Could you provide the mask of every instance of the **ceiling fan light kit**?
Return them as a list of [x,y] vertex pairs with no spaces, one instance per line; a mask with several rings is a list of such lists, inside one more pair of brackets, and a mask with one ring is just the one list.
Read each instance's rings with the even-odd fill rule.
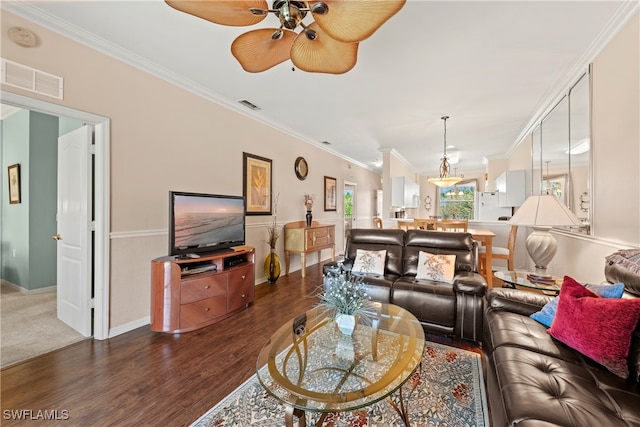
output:
[[[359,0],[355,1],[329,0],[321,2],[313,2],[290,0],[275,0],[269,10],[266,0],[211,1],[203,0],[165,0],[167,4],[175,9],[218,24],[232,26],[247,26],[259,23],[271,12],[280,20],[280,28],[268,28],[250,31],[240,35],[233,42],[231,48],[232,53],[245,71],[255,73],[265,71],[289,59],[297,69],[309,72],[333,74],[342,74],[352,69],[357,61],[357,52],[359,42],[369,37],[404,6],[407,0]],[[316,20],[308,25],[302,22],[309,12]],[[298,27],[302,28],[300,32],[295,31]]]

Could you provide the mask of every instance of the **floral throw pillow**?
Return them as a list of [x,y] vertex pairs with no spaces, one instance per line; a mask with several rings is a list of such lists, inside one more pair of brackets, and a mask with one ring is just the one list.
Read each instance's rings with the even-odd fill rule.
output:
[[357,249],[356,253],[356,257],[352,268],[352,272],[359,273],[365,273],[383,275],[384,271],[386,256],[386,250],[373,251]]
[[453,278],[455,274],[455,255],[435,255],[427,252],[419,251],[418,265],[416,279],[424,279],[449,283],[453,283]]

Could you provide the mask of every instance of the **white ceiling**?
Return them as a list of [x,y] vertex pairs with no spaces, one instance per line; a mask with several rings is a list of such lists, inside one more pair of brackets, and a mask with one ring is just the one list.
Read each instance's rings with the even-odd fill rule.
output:
[[[609,1],[408,1],[404,8],[371,37],[360,43],[357,66],[345,75],[329,75],[293,71],[289,61],[257,75],[243,71],[229,51],[233,38],[251,29],[278,26],[277,18],[272,15],[253,27],[224,27],[177,11],[161,1],[3,1],[1,7],[188,88],[312,143],[370,167],[390,148],[421,174],[436,175],[443,148],[443,115],[448,115],[447,132],[448,151],[459,153],[458,173],[484,171],[483,158],[504,158],[557,94],[576,79],[629,9],[630,2]],[[254,112],[236,102],[245,99],[262,108]]]

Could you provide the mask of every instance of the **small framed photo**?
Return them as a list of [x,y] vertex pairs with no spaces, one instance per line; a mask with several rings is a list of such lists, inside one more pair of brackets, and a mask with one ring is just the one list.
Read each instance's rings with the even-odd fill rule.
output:
[[243,194],[245,198],[245,215],[272,215],[271,197],[272,187],[272,160],[247,153],[243,153]]
[[15,164],[8,167],[8,174],[9,196],[9,200],[10,204],[17,204],[21,203],[21,191],[20,168],[20,164]]
[[337,211],[337,182],[336,178],[325,176],[324,179],[324,211]]

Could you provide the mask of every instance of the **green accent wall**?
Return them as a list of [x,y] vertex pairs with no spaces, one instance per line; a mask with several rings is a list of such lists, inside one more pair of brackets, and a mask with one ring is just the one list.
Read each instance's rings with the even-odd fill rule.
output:
[[[3,170],[2,179],[2,200],[0,204],[1,225],[0,270],[1,278],[21,287],[28,292],[56,285],[57,260],[56,243],[51,237],[56,234],[57,190],[57,137],[83,125],[80,121],[66,118],[61,118],[27,110],[21,110],[2,121],[0,155]],[[20,204],[9,204],[8,199],[7,166],[20,163],[21,171],[21,193],[22,199]]]
[[[2,238],[1,242],[2,264],[2,279],[28,289],[29,277],[28,253],[29,249],[29,194],[28,190],[29,156],[29,131],[30,111],[22,110],[3,120],[1,148],[2,154],[2,181],[1,185],[2,191],[1,209],[2,217],[1,226]],[[21,196],[22,204],[9,204],[7,167],[14,164],[20,164]]]
[[29,289],[32,290],[56,285],[57,265],[57,256],[50,256],[57,253],[56,241],[51,238],[56,234],[57,226],[56,220],[57,204],[57,179],[58,117],[35,112],[31,112],[30,128],[29,167]]

